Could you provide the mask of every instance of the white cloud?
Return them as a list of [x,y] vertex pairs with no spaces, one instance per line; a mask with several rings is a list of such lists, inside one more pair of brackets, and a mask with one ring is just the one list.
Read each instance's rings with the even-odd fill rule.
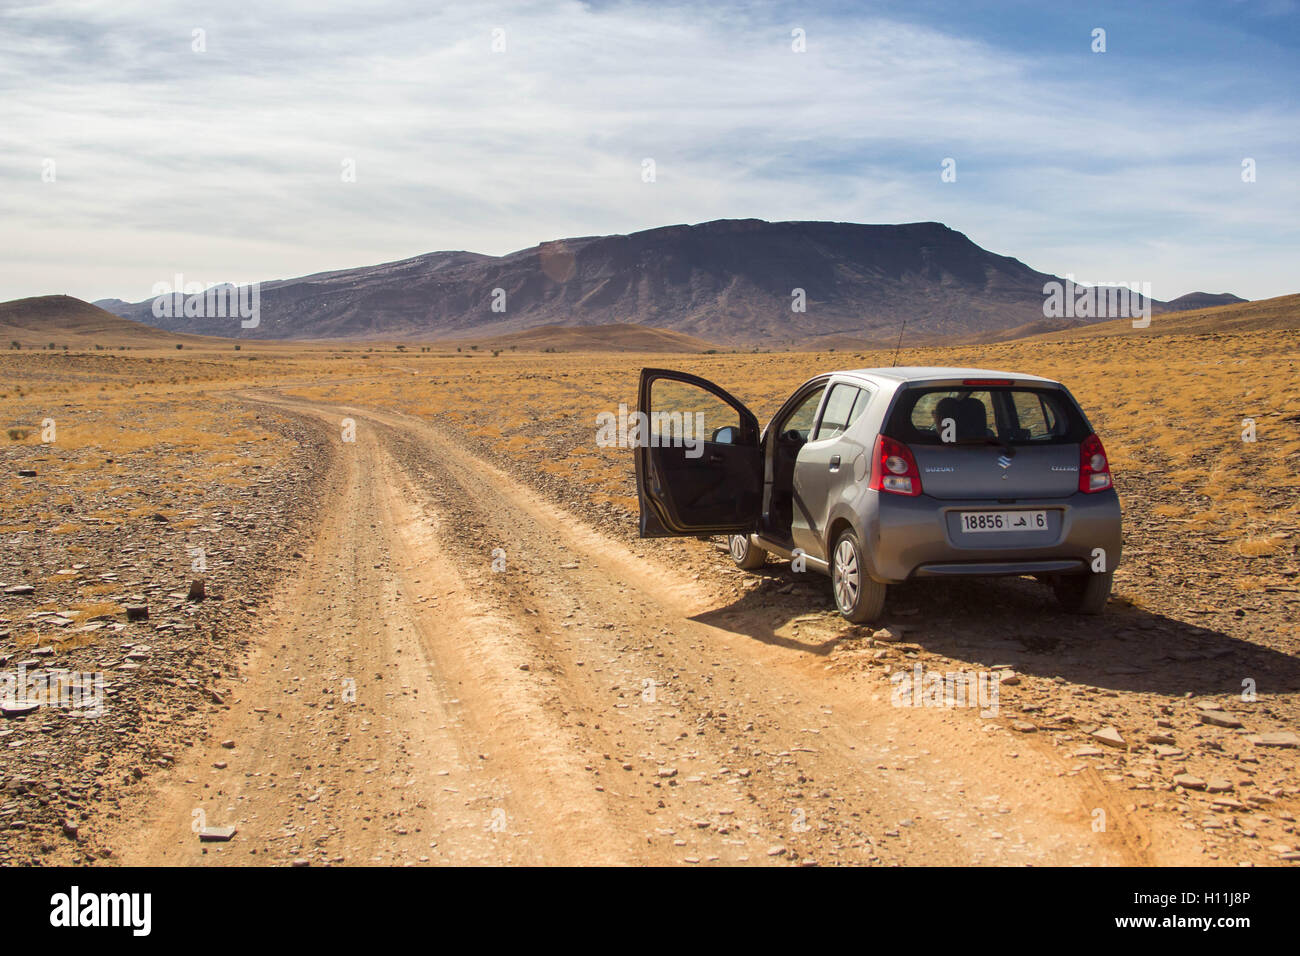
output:
[[[142,299],[153,283],[178,271],[204,279],[285,277],[459,247],[497,255],[553,237],[614,232],[725,217],[947,222],[982,244],[1048,271],[1090,274],[1140,263],[1165,297],[1189,291],[1221,257],[1213,237],[1226,227],[1244,253],[1226,287],[1250,296],[1288,292],[1280,255],[1300,203],[1263,158],[1259,183],[1244,187],[1224,153],[1281,157],[1293,151],[1294,114],[1135,101],[1090,60],[1074,80],[1044,79],[1049,70],[1031,57],[913,24],[823,14],[798,23],[772,9],[523,3],[441,10],[396,1],[327,11],[315,3],[265,4],[215,15],[206,4],[125,3],[57,3],[15,6],[0,14],[0,91],[6,117],[0,128],[0,257],[12,265],[0,278],[0,298],[49,292]],[[1175,224],[1172,254],[1150,257],[1151,234]],[[958,160],[958,182],[939,183],[939,161],[949,155]],[[807,29],[808,53],[790,51],[793,25]],[[57,161],[57,183],[40,182],[41,160]],[[656,160],[657,183],[640,181],[641,160]],[[357,183],[339,179],[344,158],[357,160]],[[194,28],[206,29],[207,53],[190,51]],[[494,27],[505,28],[506,53],[490,52]]]

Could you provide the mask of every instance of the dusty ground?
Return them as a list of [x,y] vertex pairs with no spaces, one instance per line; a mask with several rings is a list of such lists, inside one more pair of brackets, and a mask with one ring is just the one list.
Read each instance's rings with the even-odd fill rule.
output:
[[[905,640],[880,643],[831,614],[826,584],[773,564],[761,575],[742,575],[703,542],[637,542],[630,531],[627,451],[593,448],[594,415],[627,400],[639,365],[675,362],[735,388],[762,415],[814,367],[877,364],[844,356],[656,358],[319,352],[310,356],[169,357],[152,383],[90,408],[102,366],[11,366],[27,382],[15,420],[37,424],[56,393],[89,423],[170,409],[208,438],[173,435],[167,455],[193,455],[170,494],[208,486],[218,459],[270,499],[269,515],[245,516],[247,544],[217,537],[210,601],[186,602],[187,566],[158,558],[145,519],[163,490],[141,480],[114,550],[100,526],[79,520],[109,489],[85,490],[102,468],[99,446],[83,444],[84,472],[46,462],[51,481],[25,484],[23,501],[6,506],[2,582],[40,590],[0,597],[0,653],[81,670],[105,666],[120,696],[97,725],[52,707],[2,721],[0,847],[7,862],[97,860],[145,863],[983,863],[1283,863],[1296,859],[1297,749],[1266,745],[1259,734],[1295,732],[1300,689],[1295,506],[1295,379],[1218,416],[1208,438],[1195,378],[1205,349],[1248,389],[1266,387],[1256,342],[1207,342],[1164,349],[1165,375],[1126,378],[1117,354],[1093,355],[1110,381],[1077,388],[1117,460],[1128,525],[1116,599],[1104,620],[1077,621],[1058,613],[1033,581],[908,585],[893,592],[886,615]],[[998,709],[896,706],[889,673],[922,669],[1000,674]],[[108,586],[99,628],[72,642],[46,640],[77,593],[60,569]],[[167,518],[210,529],[252,503],[199,495]],[[980,361],[1046,372],[1070,355],[1005,352]],[[6,448],[10,473],[55,450],[26,438]],[[214,407],[244,416],[246,447],[229,449]],[[1256,414],[1265,444],[1240,448],[1240,414]],[[198,824],[237,827],[229,843],[199,843]],[[1269,361],[1295,367],[1295,336],[1272,344]],[[125,623],[120,608],[148,597],[150,621]],[[157,473],[158,446],[136,448],[142,478]],[[75,554],[52,533],[72,522]],[[44,548],[17,552],[14,540],[34,537]],[[341,419],[355,421],[355,441],[342,441]],[[1090,736],[1114,727],[1121,747]],[[1157,385],[1187,377],[1175,395]]]

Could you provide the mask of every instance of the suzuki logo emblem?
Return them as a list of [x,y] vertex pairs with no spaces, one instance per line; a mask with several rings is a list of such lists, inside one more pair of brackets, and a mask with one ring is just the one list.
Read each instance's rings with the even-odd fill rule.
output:
[[1011,458],[1006,455],[1000,455],[997,460],[997,463],[1002,469],[1008,469],[1012,462]]

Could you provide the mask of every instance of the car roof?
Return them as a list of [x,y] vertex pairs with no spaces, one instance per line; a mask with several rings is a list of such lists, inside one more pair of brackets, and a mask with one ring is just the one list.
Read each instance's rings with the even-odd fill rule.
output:
[[928,381],[972,378],[977,379],[1011,379],[1017,381],[1035,382],[1056,385],[1061,384],[1055,380],[1029,374],[990,369],[955,367],[907,367],[869,368],[834,372],[829,374],[859,376],[870,379],[886,379],[902,384]]

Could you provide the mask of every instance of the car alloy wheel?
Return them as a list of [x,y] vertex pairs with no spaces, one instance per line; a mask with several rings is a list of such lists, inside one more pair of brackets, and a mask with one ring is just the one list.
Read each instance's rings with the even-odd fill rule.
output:
[[860,569],[856,550],[850,540],[841,538],[835,556],[833,575],[833,585],[838,608],[845,614],[851,613],[857,605],[861,587]]

